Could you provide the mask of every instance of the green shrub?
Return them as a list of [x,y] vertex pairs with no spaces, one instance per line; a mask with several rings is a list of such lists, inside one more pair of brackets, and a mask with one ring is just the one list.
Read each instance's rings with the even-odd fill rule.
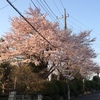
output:
[[53,99],[49,96],[45,96],[44,95],[43,100],[51,100]]
[[46,95],[47,95],[50,94],[48,95],[55,94],[59,94],[59,88],[58,87],[54,82],[50,81],[46,81],[42,84],[43,86],[43,88],[41,90],[42,93]]
[[70,90],[71,96],[77,96],[79,93],[77,89],[77,85],[75,81],[74,81],[70,83]]
[[79,93],[79,94],[83,94],[83,84],[82,80],[76,80],[77,90]]
[[90,91],[91,89],[91,85],[89,80],[86,80],[85,83],[85,89],[86,91]]
[[91,81],[90,84],[91,89],[94,89],[95,87],[95,82],[93,81]]
[[57,86],[59,89],[59,94],[62,95],[66,94],[67,92],[67,85],[65,81],[56,81],[58,80],[54,81]]
[[60,96],[58,95],[53,95],[52,99],[53,97],[53,100],[60,100]]

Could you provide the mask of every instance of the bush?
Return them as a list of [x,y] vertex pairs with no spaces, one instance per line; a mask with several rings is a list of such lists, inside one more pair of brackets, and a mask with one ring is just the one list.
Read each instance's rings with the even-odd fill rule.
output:
[[59,94],[62,95],[66,94],[67,92],[67,85],[65,81],[56,81],[58,80],[54,81],[54,82],[57,86],[59,89]]
[[42,83],[43,87],[41,90],[42,93],[46,95],[50,94],[49,95],[55,94],[59,94],[59,88],[58,87],[54,82],[50,81],[44,81],[44,83]]
[[70,83],[70,88],[71,96],[78,96],[79,95],[79,91],[77,89],[77,85],[75,81],[74,81]]
[[[52,100],[59,100],[60,99],[60,96],[63,96],[67,94],[67,84],[66,81],[58,81],[58,80],[54,80],[52,81],[52,84],[56,84],[53,86],[58,87],[54,89],[55,92],[54,92],[54,94],[52,95]],[[56,85],[56,86],[55,85]]]
[[43,100],[51,100],[53,99],[49,96],[45,96],[44,95]]
[[52,100],[60,100],[60,96],[58,95],[53,95],[52,99],[53,98]]
[[91,89],[91,85],[89,80],[86,80],[85,83],[85,89],[86,91],[90,91]]
[[45,81],[42,83],[40,84],[42,85],[41,92],[42,93],[45,95],[61,95],[62,96],[66,94],[67,92],[67,85],[65,81],[60,81],[54,80],[52,81]]
[[76,80],[77,88],[77,92],[78,90],[79,94],[83,94],[83,84],[82,80]]

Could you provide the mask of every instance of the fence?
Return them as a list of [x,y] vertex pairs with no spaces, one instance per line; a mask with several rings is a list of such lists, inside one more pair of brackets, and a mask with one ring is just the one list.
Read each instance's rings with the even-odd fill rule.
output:
[[9,93],[9,95],[8,100],[42,100],[43,96],[39,94],[35,95],[18,95],[17,96],[16,91],[13,91]]

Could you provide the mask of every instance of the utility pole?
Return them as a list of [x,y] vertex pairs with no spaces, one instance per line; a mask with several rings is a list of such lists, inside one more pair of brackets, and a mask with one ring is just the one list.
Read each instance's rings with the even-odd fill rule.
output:
[[68,16],[67,16],[66,13],[66,9],[64,9],[64,16],[63,14],[61,18],[58,18],[58,15],[57,18],[58,19],[62,19],[63,17],[64,21],[64,30],[68,29],[67,28],[67,17],[68,17],[69,17],[69,13]]
[[63,15],[64,21],[64,28],[66,31],[67,27],[67,18],[66,13],[66,9],[64,9],[64,17]]
[[[67,28],[67,17],[70,17],[68,16],[70,15],[66,16],[66,9],[64,9],[64,17],[63,15],[64,21],[64,28],[65,32]],[[70,78],[66,77],[67,84],[68,90],[68,100],[70,100]],[[69,73],[69,69],[68,68],[68,73],[67,73],[70,77]]]
[[[70,100],[70,79],[71,81],[69,73],[69,68],[67,74],[66,72],[67,76],[66,74],[66,79],[68,91],[68,100]],[[61,18],[56,17],[58,18],[56,19],[62,19],[63,17],[64,21],[64,29],[66,32],[67,28],[67,18],[68,16],[69,17],[69,13],[67,17],[66,14],[66,9],[64,9],[64,16],[63,14]],[[69,76],[69,77],[68,78],[68,76]]]

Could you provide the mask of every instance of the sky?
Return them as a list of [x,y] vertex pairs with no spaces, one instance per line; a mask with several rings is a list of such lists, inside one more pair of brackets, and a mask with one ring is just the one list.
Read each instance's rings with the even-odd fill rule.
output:
[[[91,31],[91,33],[90,37],[92,38],[96,38],[96,40],[93,44],[92,47],[98,55],[96,59],[93,61],[96,61],[100,66],[100,39],[99,35],[100,23],[100,0],[33,0],[34,4],[30,1],[32,0],[10,0],[17,9],[24,15],[25,14],[25,10],[26,12],[30,6],[34,9],[36,6],[40,8],[42,13],[47,13],[48,15],[48,20],[53,21],[51,22],[58,21],[60,24],[61,28],[64,28],[64,18],[63,20],[62,15],[64,15],[64,9],[66,9],[67,23],[67,27],[73,31],[73,33],[77,34],[82,31]],[[8,4],[6,0],[0,0],[0,37],[2,37],[9,30],[11,26],[10,25],[10,18],[13,18],[15,16],[19,16],[19,14]],[[33,5],[35,4],[35,6]],[[58,16],[58,20],[57,18]]]

